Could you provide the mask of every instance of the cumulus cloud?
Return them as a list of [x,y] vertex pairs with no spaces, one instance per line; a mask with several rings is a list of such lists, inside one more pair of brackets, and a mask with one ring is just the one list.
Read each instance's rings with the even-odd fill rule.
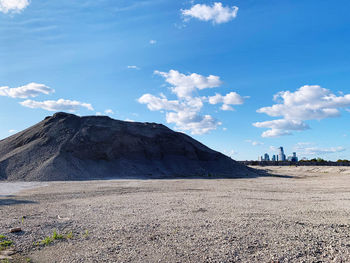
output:
[[291,133],[290,131],[296,130],[297,131],[309,129],[309,126],[305,123],[301,121],[293,120],[282,119],[278,119],[278,120],[267,121],[263,122],[259,122],[253,123],[253,126],[260,128],[270,128],[270,130],[268,130],[262,133],[262,137],[278,137],[284,135],[290,135]]
[[323,148],[315,146],[314,144],[310,143],[299,143],[295,145],[294,149],[300,154],[314,157],[318,155],[323,155],[335,153],[340,152],[342,152],[346,150],[345,148],[340,146],[336,147]]
[[[219,87],[222,83],[219,77],[214,75],[204,76],[195,73],[186,75],[175,70],[171,70],[168,72],[155,71],[155,74],[162,76],[167,83],[171,85],[170,91],[178,98],[170,101],[164,94],[160,94],[160,96],[155,96],[151,94],[143,94],[138,100],[139,103],[146,104],[149,110],[154,111],[166,111],[166,123],[174,123],[176,129],[184,131],[189,131],[193,134],[203,134],[216,129],[221,123],[209,114],[203,115],[200,113],[203,107],[205,102],[208,102],[208,98],[198,96],[197,92],[204,89]],[[231,103],[233,98],[231,98],[227,103]]]
[[91,104],[85,103],[82,102],[69,100],[60,99],[56,101],[52,100],[42,101],[43,102],[31,100],[26,100],[20,103],[22,106],[30,108],[39,108],[50,111],[62,111],[75,112],[79,109],[81,108],[85,108],[91,111],[93,111],[94,110]]
[[190,111],[184,110],[186,111],[172,112],[168,112],[166,115],[166,119],[168,123],[174,123],[177,129],[185,131],[189,131],[193,134],[198,135],[207,133],[212,130],[216,129],[217,126],[222,124],[209,115],[205,115],[203,116],[194,111]]
[[336,117],[340,115],[340,109],[345,108],[350,106],[350,94],[337,96],[327,89],[325,89],[317,85],[305,85],[294,92],[286,91],[282,91],[274,95],[274,100],[278,103],[268,107],[264,107],[257,110],[258,113],[264,113],[272,117],[283,117],[283,119],[254,123],[253,126],[261,128],[267,128],[271,129],[262,134],[263,137],[274,137],[291,134],[291,130],[299,131],[308,129],[310,127],[304,122],[307,120],[319,120],[332,117]]
[[215,96],[209,96],[208,99],[210,104],[214,104],[223,103],[221,109],[225,111],[229,110],[233,111],[235,109],[230,105],[240,105],[244,103],[244,98],[237,93],[235,92],[230,92],[224,96],[218,93],[217,92]]
[[224,7],[221,2],[216,2],[211,6],[204,4],[198,4],[194,5],[189,9],[181,10],[182,14],[185,18],[195,18],[204,21],[211,21],[215,24],[219,24],[228,22],[233,19],[236,18],[238,11],[239,8],[237,6],[229,7],[230,6]]
[[108,115],[113,115],[114,113],[115,112],[111,109],[107,109],[103,112]]
[[175,70],[170,70],[169,72],[165,72],[155,71],[154,73],[164,77],[166,82],[172,85],[172,92],[180,98],[191,98],[193,93],[196,89],[201,90],[211,88],[219,87],[222,83],[218,76],[210,75],[206,77],[198,74],[194,73],[187,75],[181,73]]
[[5,13],[5,14],[10,12],[17,13],[21,12],[24,9],[30,4],[29,0],[0,0],[0,12]]
[[20,87],[14,88],[10,88],[6,86],[4,87],[0,87],[0,96],[5,96],[13,98],[22,98],[36,97],[42,94],[49,95],[47,94],[54,93],[54,89],[50,88],[43,84],[34,83],[30,83],[28,84]]
[[157,41],[152,39],[152,40],[149,41],[150,44],[153,45],[157,43]]
[[17,130],[12,129],[8,131],[9,134],[13,134],[17,132]]

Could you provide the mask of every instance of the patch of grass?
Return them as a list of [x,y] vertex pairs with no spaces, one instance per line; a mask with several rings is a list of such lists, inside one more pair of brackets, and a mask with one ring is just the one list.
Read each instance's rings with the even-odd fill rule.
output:
[[11,262],[7,259],[3,259],[2,261],[1,259],[1,263],[9,263]]
[[30,258],[26,258],[26,262],[28,263],[32,262]]
[[13,241],[9,240],[6,236],[2,235],[0,235],[0,251],[3,250],[4,250],[13,245]]
[[54,240],[56,240],[63,239],[63,235],[60,234],[59,235],[55,229],[52,236],[53,241]]
[[5,247],[5,248],[10,246],[13,245],[13,241],[9,240],[5,240],[1,242],[0,243],[0,247]]
[[47,236],[49,237],[47,237],[41,241],[41,244],[45,245],[49,245],[54,241],[50,238],[52,237]]

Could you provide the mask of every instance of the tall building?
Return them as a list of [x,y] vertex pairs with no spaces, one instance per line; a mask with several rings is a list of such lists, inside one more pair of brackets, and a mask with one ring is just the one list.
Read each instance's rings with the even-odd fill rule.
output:
[[298,162],[298,157],[296,156],[296,152],[293,152],[292,162],[293,161],[294,162]]
[[276,156],[277,155],[273,155],[272,157],[272,161],[277,161]]
[[264,161],[270,161],[270,158],[268,154],[266,152],[264,155]]
[[283,147],[279,147],[278,150],[278,160],[281,161],[285,161],[286,159],[286,157],[284,153]]

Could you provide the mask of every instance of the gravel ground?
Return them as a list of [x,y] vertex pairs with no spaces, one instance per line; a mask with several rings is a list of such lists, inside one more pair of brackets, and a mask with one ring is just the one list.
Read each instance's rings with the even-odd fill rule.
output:
[[[14,242],[17,253],[13,257],[13,262],[53,262],[350,262],[350,179],[349,170],[319,170],[311,168],[287,167],[267,167],[266,170],[282,176],[273,176],[247,179],[177,180],[138,180],[63,182],[50,183],[45,187],[28,190],[14,196],[0,198],[0,233],[5,235]],[[57,239],[45,246],[40,241],[53,234],[54,230],[63,235],[63,239]],[[16,234],[9,234],[9,228],[21,227],[23,232]]]

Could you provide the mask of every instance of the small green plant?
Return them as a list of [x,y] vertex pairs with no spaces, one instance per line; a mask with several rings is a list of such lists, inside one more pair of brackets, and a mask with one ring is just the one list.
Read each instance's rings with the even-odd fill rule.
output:
[[63,235],[60,234],[59,235],[55,229],[52,236],[53,241],[54,240],[63,239]]
[[22,216],[21,221],[22,224],[24,224],[24,218],[26,217]]
[[72,231],[66,234],[66,239],[72,239],[73,237],[73,232]]
[[89,236],[89,231],[87,230],[85,230],[85,232],[83,236],[86,238]]
[[5,249],[13,245],[13,241],[9,240],[6,236],[2,235],[0,235],[0,251]]
[[54,241],[50,238],[52,237],[47,237],[41,241],[41,244],[45,245],[49,245]]
[[9,240],[5,240],[1,242],[0,241],[0,246],[2,247],[6,247],[4,248],[11,246],[13,243],[13,241]]
[[28,263],[32,262],[30,258],[26,258],[26,262]]
[[9,263],[11,262],[7,259],[3,259],[2,261],[1,259],[1,263]]

